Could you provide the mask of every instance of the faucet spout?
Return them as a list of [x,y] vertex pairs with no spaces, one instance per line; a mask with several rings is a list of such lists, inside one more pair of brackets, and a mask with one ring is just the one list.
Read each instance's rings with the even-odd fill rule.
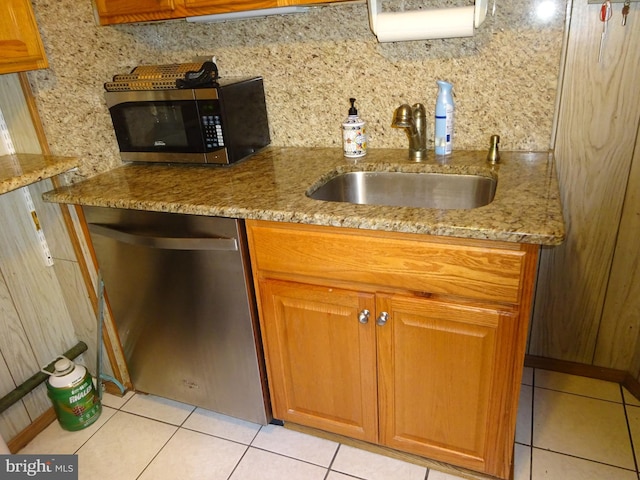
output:
[[405,131],[409,140],[409,155],[411,160],[420,161],[426,159],[427,153],[426,143],[427,135],[427,130],[426,111],[423,104],[418,103],[411,106],[404,104],[398,107],[395,111],[392,123],[392,127],[397,128],[403,128]]

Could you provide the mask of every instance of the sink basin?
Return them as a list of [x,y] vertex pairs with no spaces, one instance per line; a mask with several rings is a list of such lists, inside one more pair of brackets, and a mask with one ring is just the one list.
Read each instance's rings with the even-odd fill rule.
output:
[[467,174],[429,173],[387,172],[356,171],[341,173],[322,184],[315,190],[306,192],[308,197],[319,200],[359,204],[410,207],[442,209],[471,209],[487,205],[493,201],[497,184],[496,179],[479,175]]

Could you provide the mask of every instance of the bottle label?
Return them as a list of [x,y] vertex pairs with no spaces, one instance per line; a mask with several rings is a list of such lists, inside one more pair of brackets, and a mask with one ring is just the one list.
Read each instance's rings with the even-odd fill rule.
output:
[[72,384],[65,387],[53,387],[48,381],[47,386],[47,393],[52,402],[55,411],[57,415],[60,426],[65,430],[74,431],[82,429],[90,425],[96,421],[102,412],[102,408],[98,394],[93,384],[92,378],[87,372],[84,376],[76,381]]
[[343,152],[345,157],[354,158],[361,157],[366,155],[367,141],[365,125],[361,124],[343,124]]
[[435,153],[439,155],[447,155],[452,153],[453,127],[454,121],[454,110],[452,105],[445,105],[445,115],[436,115],[435,120],[436,125],[435,140]]

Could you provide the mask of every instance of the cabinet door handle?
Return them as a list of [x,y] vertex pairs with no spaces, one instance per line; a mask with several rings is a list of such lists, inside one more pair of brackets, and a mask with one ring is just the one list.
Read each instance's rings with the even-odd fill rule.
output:
[[101,235],[127,244],[172,250],[211,250],[234,251],[238,251],[238,243],[235,238],[217,237],[184,237],[152,236],[121,230],[108,226],[98,224],[88,223],[88,229],[92,234]]
[[387,322],[389,318],[389,314],[386,312],[384,311],[380,313],[376,320],[376,322],[378,326],[384,326]]
[[358,318],[359,322],[363,324],[367,324],[369,320],[370,315],[370,311],[366,309],[364,309],[359,313]]

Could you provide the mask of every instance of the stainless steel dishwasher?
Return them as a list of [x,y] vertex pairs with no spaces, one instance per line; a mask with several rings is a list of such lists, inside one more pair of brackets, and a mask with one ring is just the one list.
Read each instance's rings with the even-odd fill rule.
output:
[[153,394],[265,425],[269,418],[257,319],[243,222],[234,219],[97,207],[83,207],[85,216],[134,387],[138,391]]

